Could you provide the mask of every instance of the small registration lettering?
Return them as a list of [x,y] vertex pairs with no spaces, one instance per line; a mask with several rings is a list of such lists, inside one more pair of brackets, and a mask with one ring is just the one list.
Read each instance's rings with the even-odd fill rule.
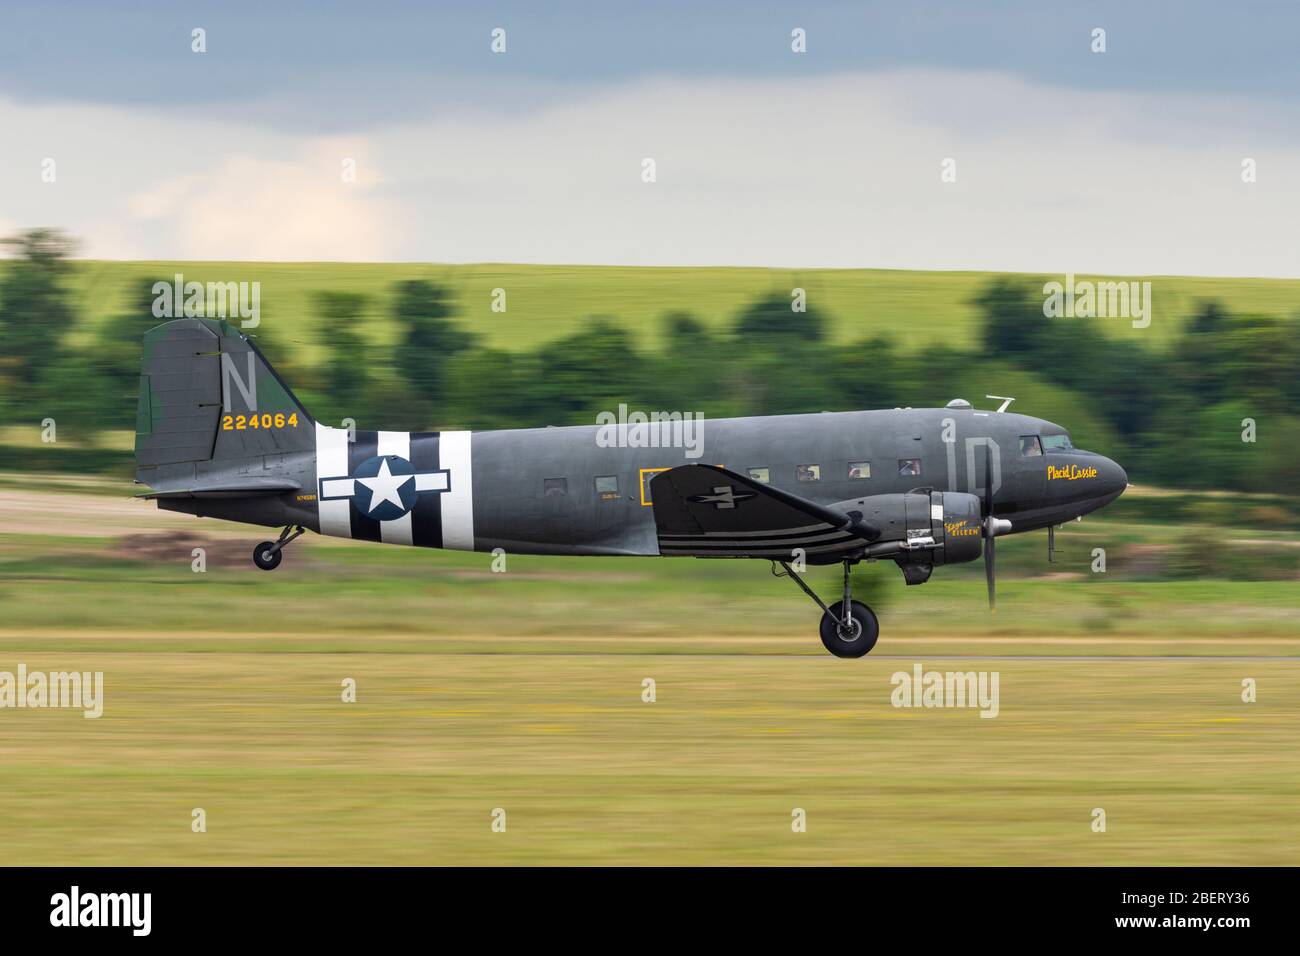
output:
[[263,413],[242,414],[236,415],[227,414],[222,416],[221,425],[222,430],[248,430],[296,428],[299,424],[296,412],[287,413],[279,412],[267,412]]

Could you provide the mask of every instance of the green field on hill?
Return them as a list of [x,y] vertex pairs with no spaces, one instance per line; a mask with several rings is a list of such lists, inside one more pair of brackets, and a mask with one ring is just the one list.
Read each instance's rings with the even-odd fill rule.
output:
[[[445,284],[457,298],[460,320],[494,347],[520,351],[577,331],[593,316],[607,316],[636,333],[644,344],[654,344],[666,312],[687,311],[709,325],[728,325],[740,310],[761,296],[805,288],[810,305],[828,313],[833,338],[848,343],[883,333],[911,349],[938,342],[966,349],[977,344],[978,314],[971,301],[999,273],[866,270],[802,270],[739,268],[676,268],[476,264],[472,265],[215,262],[126,262],[82,260],[74,263],[75,302],[87,329],[126,309],[133,293],[147,279],[167,279],[181,272],[188,281],[260,281],[262,318],[267,336],[316,352],[311,326],[313,292],[353,292],[372,297],[373,320],[366,328],[382,341],[389,318],[387,299],[395,282],[420,278]],[[1135,336],[1144,341],[1166,341],[1201,300],[1217,299],[1242,312],[1288,317],[1300,311],[1300,280],[1163,277],[1132,277],[1151,280],[1154,314],[1150,329],[1133,329],[1126,319],[1107,320],[1106,328],[1118,336]],[[492,289],[506,289],[506,313],[491,311]],[[1026,277],[1038,284],[1062,275]]]
[[[23,467],[38,436],[39,470],[128,475],[137,397],[140,337],[154,324],[152,283],[259,284],[259,345],[316,418],[388,429],[487,429],[590,423],[602,408],[693,409],[711,418],[848,409],[939,406],[959,396],[987,408],[990,394],[1016,396],[1015,411],[1065,424],[1077,445],[1121,460],[1138,485],[1298,494],[1290,462],[1300,435],[1300,377],[1300,280],[1151,277],[1150,327],[1133,329],[1131,319],[1044,317],[1043,276],[972,272],[492,265],[85,261],[66,258],[70,243],[38,232],[26,236],[23,255],[0,266],[0,322],[13,346],[0,363],[0,401],[8,420],[0,429],[0,470]],[[808,314],[791,310],[791,289],[805,290]],[[58,421],[59,444],[47,443],[40,422]]]

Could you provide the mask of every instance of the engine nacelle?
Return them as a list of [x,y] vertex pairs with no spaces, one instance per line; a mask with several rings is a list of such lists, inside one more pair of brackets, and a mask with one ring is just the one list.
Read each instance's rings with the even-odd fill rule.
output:
[[840,502],[834,507],[853,516],[861,525],[880,531],[880,535],[867,548],[867,556],[894,557],[902,566],[946,564],[968,562],[980,557],[982,550],[981,504],[978,497],[969,493],[920,490],[901,494],[883,494]]

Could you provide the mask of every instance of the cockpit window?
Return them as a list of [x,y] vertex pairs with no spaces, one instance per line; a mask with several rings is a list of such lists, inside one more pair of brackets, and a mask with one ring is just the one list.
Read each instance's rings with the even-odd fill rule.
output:
[[1068,435],[1064,434],[1052,435],[1042,436],[1042,447],[1046,451],[1073,450],[1073,446]]
[[1029,435],[1027,436],[1020,436],[1019,441],[1020,452],[1023,457],[1029,457],[1042,456],[1043,448],[1038,435]]

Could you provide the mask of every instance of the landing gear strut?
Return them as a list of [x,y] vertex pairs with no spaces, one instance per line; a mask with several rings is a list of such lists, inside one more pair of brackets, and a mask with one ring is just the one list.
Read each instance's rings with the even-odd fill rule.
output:
[[878,619],[869,607],[851,598],[850,561],[844,560],[843,599],[828,607],[809,586],[783,561],[778,562],[784,570],[785,574],[779,574],[773,569],[773,575],[790,577],[824,612],[820,624],[820,635],[825,648],[837,657],[856,658],[866,655],[875,645],[879,635]]
[[265,541],[258,544],[255,548],[253,554],[253,560],[257,567],[263,570],[273,570],[279,566],[283,557],[282,549],[298,537],[305,533],[305,529],[301,526],[286,526],[276,541]]

